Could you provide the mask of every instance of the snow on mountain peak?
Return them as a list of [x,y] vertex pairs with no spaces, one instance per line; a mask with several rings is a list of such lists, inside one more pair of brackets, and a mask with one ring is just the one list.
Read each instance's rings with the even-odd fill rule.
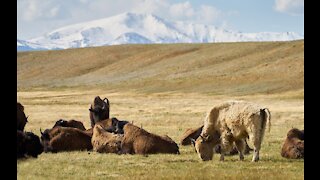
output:
[[142,14],[127,12],[118,15],[101,19],[75,24],[63,27],[50,32],[42,36],[25,41],[17,41],[17,47],[23,44],[32,44],[33,48],[54,49],[61,49],[96,46],[123,44],[139,44],[162,43],[193,43],[216,42],[228,42],[251,41],[286,41],[290,40],[303,39],[303,36],[293,32],[278,33],[274,32],[248,33],[235,32],[216,27],[211,25],[195,24],[184,22],[174,22],[166,20],[152,14]]

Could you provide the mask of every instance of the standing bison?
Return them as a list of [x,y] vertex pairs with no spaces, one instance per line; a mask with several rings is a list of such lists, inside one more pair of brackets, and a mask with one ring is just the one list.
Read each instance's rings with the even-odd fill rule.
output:
[[93,104],[91,104],[89,109],[89,113],[91,125],[92,129],[96,123],[102,120],[107,119],[109,118],[110,106],[109,102],[107,98],[104,98],[103,100],[98,96],[97,95],[94,99]]
[[292,128],[292,129],[288,131],[286,139],[282,147],[281,152],[281,156],[285,158],[295,159],[304,158],[304,130],[300,130],[296,128]]
[[196,151],[201,159],[205,161],[208,160],[212,160],[213,154],[213,149],[217,144],[221,144],[221,153],[220,160],[223,161],[225,153],[229,151],[232,147],[234,141],[239,152],[240,160],[244,159],[243,153],[244,155],[245,139],[248,138],[252,142],[254,150],[252,161],[255,162],[259,160],[259,153],[265,130],[267,121],[269,122],[269,130],[270,132],[271,120],[271,115],[268,109],[252,103],[243,101],[231,101],[225,103],[219,104],[211,109],[207,115],[204,121],[204,126],[202,131],[200,135],[197,139],[195,143],[195,147]]
[[28,121],[27,122],[27,118],[24,112],[24,107],[21,103],[17,102],[17,130],[23,131],[25,126]]

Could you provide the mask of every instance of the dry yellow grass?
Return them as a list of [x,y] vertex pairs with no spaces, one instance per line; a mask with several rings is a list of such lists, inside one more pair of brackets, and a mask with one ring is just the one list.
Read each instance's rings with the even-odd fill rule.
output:
[[252,154],[245,156],[245,162],[239,162],[237,156],[227,157],[225,162],[218,162],[219,156],[215,156],[213,161],[202,162],[191,146],[180,146],[181,155],[151,155],[147,157],[139,156],[75,152],[51,154],[43,153],[36,159],[17,161],[17,179],[207,179],[304,179],[304,160],[288,160],[280,156],[281,146],[287,132],[291,127],[304,128],[304,41],[277,43],[239,43],[156,45],[128,45],[58,51],[18,53],[18,87],[17,98],[25,107],[26,114],[30,116],[26,129],[40,135],[39,129],[51,128],[58,118],[82,120],[86,128],[90,127],[88,106],[96,95],[109,98],[111,106],[110,115],[121,119],[131,121],[138,126],[142,125],[147,131],[162,135],[166,134],[178,143],[182,134],[187,128],[200,126],[207,111],[217,103],[231,99],[252,101],[264,105],[269,108],[272,114],[272,125],[270,133],[266,132],[261,151],[261,162],[251,163]]
[[224,95],[228,94],[239,95],[261,93],[276,93],[303,89],[304,79],[304,41],[295,41],[291,42],[270,42],[191,44],[147,45],[123,45],[92,48],[74,49],[59,51],[29,52],[17,53],[18,90],[33,89],[37,87],[57,88],[72,87],[94,87],[99,86],[108,90],[121,91],[150,92],[148,93],[169,91],[188,92],[200,92]]

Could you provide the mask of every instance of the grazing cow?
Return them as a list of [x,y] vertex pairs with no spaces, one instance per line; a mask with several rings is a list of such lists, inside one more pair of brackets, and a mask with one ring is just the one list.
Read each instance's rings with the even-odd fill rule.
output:
[[244,159],[243,153],[244,155],[245,139],[248,138],[252,142],[254,150],[252,161],[255,162],[259,160],[259,153],[266,126],[267,120],[269,123],[269,130],[270,132],[271,120],[271,115],[268,109],[252,103],[243,101],[232,101],[223,103],[213,107],[207,115],[204,121],[204,126],[200,136],[196,139],[195,145],[196,151],[201,159],[205,161],[208,160],[212,160],[213,154],[213,149],[217,144],[221,144],[221,153],[220,160],[223,161],[225,153],[231,150],[234,141],[239,152],[240,161]]
[[[186,130],[181,139],[181,145],[187,146],[185,145],[191,145],[191,142],[194,146],[195,139],[197,139],[200,135],[202,131],[203,126],[200,127],[196,129],[192,129],[190,128]],[[232,150],[228,153],[225,155],[234,155],[238,154],[238,150],[234,144],[233,145]],[[244,154],[248,154],[254,149],[251,149],[248,145],[246,139],[245,141],[245,147]],[[221,145],[219,144],[215,146],[214,151],[216,153],[221,153]]]
[[292,129],[288,131],[287,136],[282,147],[281,152],[281,156],[285,158],[296,159],[303,158],[304,160],[304,130],[300,130],[296,128],[292,128]]
[[90,150],[92,149],[91,138],[85,131],[80,130],[76,128],[70,127],[56,127],[52,129],[47,129],[43,132],[40,133],[42,134],[41,138],[44,148],[45,153],[46,152],[55,152],[65,151],[86,150]]
[[180,154],[178,145],[169,137],[167,136],[159,136],[148,132],[138,127],[131,124],[132,123],[126,123],[123,128],[124,132],[124,136],[121,145],[121,153],[140,154],[147,155],[145,154],[165,153]]
[[95,151],[101,153],[119,153],[121,149],[121,142],[123,138],[123,135],[111,133],[106,131],[100,124],[96,124],[93,129],[93,135],[91,141],[93,147],[93,151]]
[[109,100],[106,98],[103,99],[103,100],[98,96],[97,95],[94,99],[93,104],[91,104],[89,109],[89,113],[91,125],[92,129],[97,122],[110,118],[109,117],[110,107]]
[[72,120],[74,119],[68,121],[61,119],[57,121],[56,120],[55,126],[54,124],[53,128],[56,127],[60,126],[61,127],[71,127],[79,129],[84,131],[86,130],[82,122],[76,120]]
[[39,137],[31,132],[25,132],[18,130],[17,131],[17,159],[24,158],[24,157],[31,156],[37,158],[37,156],[43,152],[43,147],[40,141]]
[[27,118],[25,114],[24,111],[24,107],[21,103],[17,102],[17,130],[23,131],[25,126],[28,121],[27,119],[28,119],[28,116]]

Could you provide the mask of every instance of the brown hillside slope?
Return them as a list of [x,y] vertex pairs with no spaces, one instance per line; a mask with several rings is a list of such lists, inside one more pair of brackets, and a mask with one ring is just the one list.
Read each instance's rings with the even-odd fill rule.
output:
[[230,43],[186,44],[126,45],[73,49],[55,51],[23,52],[17,53],[17,60],[18,90],[29,89],[36,87],[54,88],[69,87],[101,87],[109,90],[151,92],[158,92],[171,91],[239,95],[259,93],[277,93],[289,91],[303,91],[304,87],[304,40],[287,42],[252,42]]

